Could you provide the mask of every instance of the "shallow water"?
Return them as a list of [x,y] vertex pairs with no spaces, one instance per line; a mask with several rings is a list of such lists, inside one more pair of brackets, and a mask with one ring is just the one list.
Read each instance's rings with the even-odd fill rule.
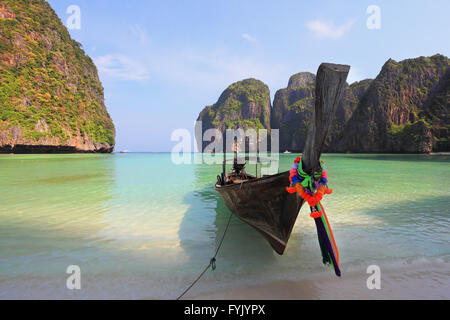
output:
[[[0,155],[0,298],[134,298],[174,298],[190,284],[213,255],[230,213],[212,187],[222,165],[173,165],[170,154],[113,154],[106,155]],[[323,155],[329,174],[329,185],[335,191],[323,201],[329,217],[339,249],[343,274],[365,269],[372,264],[388,269],[394,266],[405,268],[418,264],[438,262],[440,272],[428,275],[448,287],[450,275],[450,155]],[[303,207],[285,254],[279,257],[257,232],[234,217],[218,257],[217,270],[209,273],[192,291],[192,295],[245,285],[257,285],[280,280],[295,281],[332,273],[330,269],[322,265],[314,222],[309,216],[308,208]],[[80,265],[82,277],[82,290],[72,292],[66,288],[66,268],[70,265]],[[296,156],[281,154],[279,170],[288,170]],[[256,169],[250,164],[248,171],[252,172]]]

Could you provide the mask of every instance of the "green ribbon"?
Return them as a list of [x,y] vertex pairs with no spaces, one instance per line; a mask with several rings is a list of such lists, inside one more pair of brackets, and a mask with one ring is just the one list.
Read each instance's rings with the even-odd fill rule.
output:
[[301,184],[304,188],[308,187],[311,191],[313,190],[312,177],[307,174],[301,169],[299,171],[299,175],[303,178],[303,182],[302,180]]
[[[303,182],[302,180],[301,184],[304,188],[308,187],[312,193],[313,189],[313,181],[312,179],[313,177],[304,172],[302,168],[302,162],[300,162],[300,166],[298,170],[300,177],[301,177],[303,178]],[[323,170],[323,164],[319,161],[321,168],[321,172],[317,172],[313,175],[315,179],[317,179],[321,177]]]

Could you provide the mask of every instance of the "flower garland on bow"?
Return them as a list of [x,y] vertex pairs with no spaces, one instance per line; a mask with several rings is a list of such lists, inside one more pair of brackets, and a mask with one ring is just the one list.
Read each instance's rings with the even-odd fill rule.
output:
[[290,171],[290,175],[289,179],[291,183],[286,189],[289,193],[297,193],[308,203],[310,207],[316,207],[320,203],[322,199],[325,194],[330,194],[334,191],[328,188],[327,183],[327,172],[324,165],[323,161],[320,160],[321,172],[316,172],[312,175],[308,175],[305,171],[304,173],[301,163],[301,157],[296,158],[292,167]]

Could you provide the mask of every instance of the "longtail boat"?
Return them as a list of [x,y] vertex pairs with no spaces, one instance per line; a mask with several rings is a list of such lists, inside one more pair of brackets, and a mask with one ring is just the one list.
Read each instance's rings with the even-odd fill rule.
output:
[[[225,174],[225,161],[223,171],[215,186],[227,207],[240,219],[256,229],[263,235],[278,254],[283,255],[298,215],[304,201],[297,193],[288,193],[285,188],[289,186],[289,171],[273,175],[261,177],[250,175],[245,172],[245,165],[236,161],[236,152],[232,172]],[[304,172],[313,173],[320,164],[319,162],[331,124],[343,93],[350,66],[324,63],[318,69],[316,80],[316,95],[314,116],[308,129],[308,134],[302,159]]]

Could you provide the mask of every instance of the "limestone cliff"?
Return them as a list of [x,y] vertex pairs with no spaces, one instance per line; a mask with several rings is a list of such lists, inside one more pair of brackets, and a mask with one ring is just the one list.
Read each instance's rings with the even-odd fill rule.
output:
[[[449,59],[441,54],[430,57],[422,57],[397,62],[393,60],[388,60],[375,80],[369,79],[347,85],[344,96],[339,106],[327,140],[326,152],[397,153],[428,153],[434,151],[450,151],[450,76]],[[273,109],[270,108],[269,89],[262,82],[252,79],[233,84],[224,92],[215,105],[207,107],[200,113],[199,120],[203,120],[203,129],[214,128],[224,129],[237,127],[252,128],[280,129],[280,151],[288,150],[302,152],[305,144],[307,129],[314,109],[315,91],[315,77],[312,73],[303,72],[294,75],[289,79],[288,87],[277,91],[274,98]]]
[[[304,147],[308,126],[314,109],[315,93],[315,75],[308,73],[298,73],[291,77],[287,88],[279,90],[275,95],[273,106],[271,127],[280,129],[280,151],[288,150],[293,151],[302,152]],[[360,99],[371,82],[371,80],[365,80],[346,87],[343,99],[339,105],[331,129],[328,139],[328,144],[333,137],[339,136],[345,125],[351,116],[358,104]]]
[[339,137],[337,137],[332,145],[332,151],[345,152],[427,153],[433,151],[449,151],[449,116],[450,112],[449,101],[449,59],[441,54],[430,57],[422,57],[397,62],[393,60],[388,60],[377,77],[370,85],[350,119]]
[[105,107],[103,88],[99,80],[96,68],[92,61],[83,51],[80,44],[73,40],[59,18],[45,0],[2,0],[0,7],[0,152],[36,153],[45,152],[112,152],[115,142],[115,131],[113,123]]
[[[224,133],[226,129],[238,129],[240,128],[245,130],[251,128],[256,129],[270,129],[271,107],[269,87],[261,81],[254,79],[247,79],[235,83],[231,85],[222,93],[217,102],[213,105],[205,107],[200,113],[197,120],[202,122],[202,128],[204,133],[207,129],[215,128]],[[203,143],[203,149],[208,143]]]

